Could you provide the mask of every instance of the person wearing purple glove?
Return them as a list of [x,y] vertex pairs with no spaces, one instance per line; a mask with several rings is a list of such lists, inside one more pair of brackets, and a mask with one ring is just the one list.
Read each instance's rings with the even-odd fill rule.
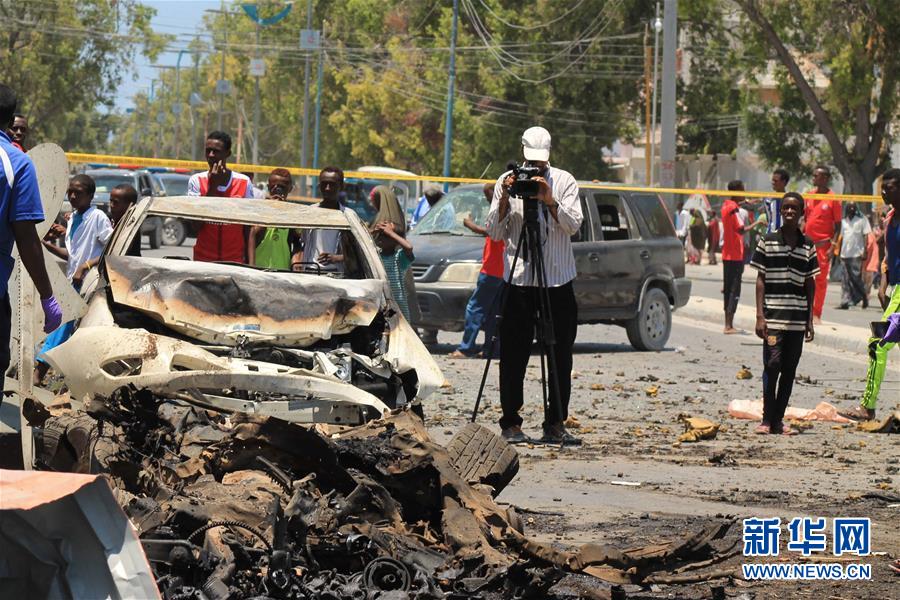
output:
[[[888,321],[900,311],[900,168],[891,168],[882,175],[881,195],[884,202],[892,208],[884,222],[885,257],[882,266],[882,278],[878,293],[879,302],[884,310],[882,321]],[[887,366],[888,353],[898,344],[894,341],[873,336],[869,338],[868,351],[869,358],[865,388],[859,406],[838,413],[843,416],[857,420],[870,420],[875,419],[877,401]]]
[[887,331],[879,343],[882,346],[888,343],[895,343],[900,342],[900,313],[894,313],[887,319],[888,325]]
[[37,233],[35,224],[44,220],[43,208],[40,197],[34,165],[24,153],[14,145],[6,132],[13,120],[16,111],[17,95],[10,87],[0,83],[0,367],[5,374],[10,361],[11,310],[8,290],[8,281],[15,263],[12,254],[13,242],[17,247],[22,261],[39,293],[45,316],[44,332],[49,332],[59,327],[62,320],[62,312],[55,298],[45,266],[42,245]]

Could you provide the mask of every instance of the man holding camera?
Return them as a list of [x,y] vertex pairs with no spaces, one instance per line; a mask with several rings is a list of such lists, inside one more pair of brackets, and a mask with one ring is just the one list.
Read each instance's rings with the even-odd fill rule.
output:
[[533,127],[524,132],[522,139],[525,166],[537,170],[530,178],[535,192],[532,198],[510,197],[516,177],[512,171],[504,173],[496,183],[486,228],[492,240],[505,242],[504,278],[508,287],[500,328],[501,355],[500,364],[500,397],[503,414],[500,420],[503,438],[512,443],[526,443],[531,440],[521,430],[522,419],[518,414],[523,404],[523,384],[536,329],[541,332],[537,317],[541,292],[534,258],[526,247],[519,249],[522,229],[527,219],[535,219],[540,235],[540,248],[550,306],[544,318],[552,318],[553,343],[547,345],[554,358],[550,363],[549,381],[558,380],[559,393],[550,385],[550,402],[545,412],[542,442],[577,446],[581,441],[567,432],[564,423],[567,417],[571,386],[572,352],[577,330],[577,307],[572,286],[577,271],[570,237],[579,230],[583,219],[576,180],[570,173],[549,165],[551,137],[545,128]]

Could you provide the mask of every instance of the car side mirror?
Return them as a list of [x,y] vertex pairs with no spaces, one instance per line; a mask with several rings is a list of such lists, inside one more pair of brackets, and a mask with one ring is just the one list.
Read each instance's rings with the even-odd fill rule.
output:
[[141,191],[141,197],[150,196],[152,196],[152,190],[149,188],[143,188]]

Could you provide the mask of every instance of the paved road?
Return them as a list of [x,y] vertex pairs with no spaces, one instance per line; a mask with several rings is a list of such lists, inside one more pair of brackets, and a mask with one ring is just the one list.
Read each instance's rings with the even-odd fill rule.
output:
[[[623,330],[612,326],[581,326],[577,337],[571,414],[578,419],[585,446],[577,449],[520,447],[521,467],[517,477],[498,499],[551,515],[523,512],[533,518],[528,531],[547,541],[571,543],[591,542],[630,545],[672,539],[696,529],[717,515],[758,516],[870,516],[873,520],[873,545],[895,556],[900,552],[900,536],[896,528],[896,508],[860,498],[866,492],[900,493],[895,436],[857,432],[853,427],[820,422],[798,437],[753,435],[754,422],[730,418],[726,408],[732,399],[753,399],[761,397],[761,342],[752,336],[722,336],[720,324],[687,319],[676,314],[669,349],[660,353],[632,352]],[[805,379],[795,385],[791,405],[809,408],[824,400],[839,406],[854,406],[864,385],[865,361],[862,355],[811,345],[806,348],[797,373]],[[434,351],[451,386],[425,403],[430,431],[445,440],[469,418],[484,362],[447,358],[461,334],[442,332]],[[890,597],[892,577],[885,567],[886,558],[875,558],[876,583],[804,583],[803,590],[813,597]],[[525,432],[539,436],[541,417],[538,361],[534,356],[525,380]],[[682,414],[711,419],[725,427],[714,440],[677,444]],[[895,361],[885,383],[880,413],[900,406],[900,361]],[[496,365],[491,367],[485,399],[489,402],[479,421],[495,429],[499,411]],[[797,590],[755,583],[749,596],[760,598],[793,598]],[[678,589],[678,598],[708,598],[708,583],[690,591]],[[735,378],[742,365],[749,366],[753,376],[748,381]],[[738,596],[740,590],[730,587],[729,595]],[[638,486],[615,485],[626,481]]]
[[[847,310],[841,310],[834,308],[840,303],[841,293],[841,284],[836,282],[829,282],[823,317],[824,321],[868,329],[871,321],[880,319],[882,311],[878,308],[877,293],[873,293],[870,307],[865,310],[859,307],[854,307]],[[720,308],[722,303],[722,268],[721,264],[713,266],[705,265],[686,265],[686,274],[692,281],[692,296],[718,300]],[[755,285],[757,274],[756,269],[746,266],[742,280],[743,284],[740,305],[755,309]]]

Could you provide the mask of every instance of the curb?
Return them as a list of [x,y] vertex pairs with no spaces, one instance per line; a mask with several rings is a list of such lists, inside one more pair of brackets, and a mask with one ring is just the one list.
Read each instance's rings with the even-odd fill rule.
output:
[[[868,352],[868,343],[870,332],[863,328],[832,323],[826,321],[815,328],[815,338],[812,344],[833,349],[841,350],[866,356]],[[722,307],[722,300],[702,297],[691,297],[688,304],[673,312],[673,316],[680,316],[706,322],[723,323],[724,315]],[[736,327],[754,332],[756,320],[755,310],[740,305],[733,321]]]

